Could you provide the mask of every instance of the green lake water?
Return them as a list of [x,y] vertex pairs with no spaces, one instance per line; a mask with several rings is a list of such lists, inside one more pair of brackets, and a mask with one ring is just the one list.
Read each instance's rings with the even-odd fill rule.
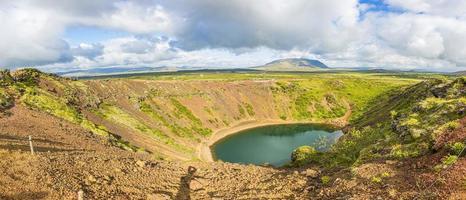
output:
[[342,131],[329,128],[325,126],[313,124],[285,124],[283,125],[274,125],[254,128],[242,131],[225,138],[214,145],[211,149],[215,159],[227,162],[249,164],[263,164],[267,163],[276,166],[280,166],[290,162],[291,154],[293,150],[300,146],[307,145],[313,146],[317,151],[326,151],[342,135]]

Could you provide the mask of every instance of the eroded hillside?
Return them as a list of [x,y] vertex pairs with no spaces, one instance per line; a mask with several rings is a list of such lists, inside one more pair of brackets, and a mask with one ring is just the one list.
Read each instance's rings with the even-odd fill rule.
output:
[[[322,153],[310,151],[305,151],[303,146],[295,152],[300,160],[295,160],[294,165],[317,166],[323,167],[330,172],[339,172],[325,178],[327,182],[336,181],[333,186],[324,186],[327,199],[343,196],[341,188],[345,188],[346,195],[367,194],[378,194],[385,193],[391,198],[413,199],[464,199],[466,195],[466,162],[464,158],[466,145],[466,83],[464,77],[449,81],[435,80],[424,81],[409,87],[400,92],[396,92],[379,99],[377,103],[370,106],[365,114],[355,119],[347,129],[345,135],[335,144],[329,152]],[[362,187],[359,183],[364,183],[369,186]],[[335,189],[335,184],[341,189]]]
[[[31,70],[22,70],[11,73],[3,71],[0,75],[0,158],[0,185],[0,199],[75,199],[78,190],[83,190],[86,197],[112,199],[297,199],[462,199],[466,198],[465,121],[465,78],[451,80],[417,80],[377,74],[322,74],[300,75],[278,74],[266,75],[210,74],[203,76],[172,76],[161,78],[145,77],[122,79],[75,81]],[[310,147],[300,148],[293,153],[293,163],[283,168],[198,161],[198,147],[226,128],[250,122],[260,122],[264,120],[320,122],[346,126],[345,135],[326,153],[313,151]],[[27,138],[33,135],[36,154],[30,156]]]
[[199,145],[205,145],[216,131],[250,122],[260,122],[266,120],[289,122],[305,122],[328,123],[343,127],[348,121],[349,117],[355,118],[377,97],[391,91],[416,82],[416,80],[353,74],[308,76],[310,77],[289,76],[266,78],[230,79],[216,78],[200,80],[193,79],[180,81],[176,80],[121,79],[75,81],[44,74],[33,70],[24,70],[13,73],[15,80],[5,90],[18,98],[17,103],[23,104],[31,108],[43,111],[77,124],[99,135],[111,136],[117,145],[127,149],[150,152],[158,158],[188,160],[199,159]]

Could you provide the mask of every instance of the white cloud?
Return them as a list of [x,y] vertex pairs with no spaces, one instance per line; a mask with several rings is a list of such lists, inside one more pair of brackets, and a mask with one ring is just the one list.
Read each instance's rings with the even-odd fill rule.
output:
[[72,48],[71,47],[71,51],[74,56],[79,56],[84,57],[89,59],[93,59],[98,56],[102,55],[103,51],[103,45],[99,44],[92,44],[82,43],[77,46]]
[[466,1],[462,0],[385,0],[386,3],[392,6],[404,9],[408,11],[427,14],[432,15],[444,16],[449,17],[459,17],[464,19],[466,16]]
[[[262,64],[273,59],[288,57],[307,57],[320,59],[335,67],[354,67],[363,66],[393,68],[424,68],[440,70],[457,70],[466,68],[466,0],[384,0],[390,7],[404,10],[404,12],[373,11],[374,6],[369,4],[359,4],[357,0],[277,0],[257,1],[237,0],[223,1],[201,0],[169,0],[120,1],[100,0],[61,1],[47,0],[40,1],[26,0],[10,1],[0,0],[0,66],[14,67],[26,65],[42,65],[46,69],[80,68],[114,66],[150,66],[173,65],[204,66],[252,66]],[[72,26],[96,27],[100,29],[123,31],[133,36],[108,39],[94,43],[84,42],[76,46],[69,47],[68,43],[62,39],[64,30]]]
[[336,0],[305,0],[287,1],[283,0],[263,1],[248,1],[244,0],[220,1],[200,0],[202,1],[188,1],[187,5],[183,7],[178,6],[181,1],[175,1],[171,4],[167,5],[167,9],[173,8],[173,12],[187,18],[176,33],[177,38],[180,42],[180,47],[189,50],[208,47],[216,47],[237,48],[265,46],[277,49],[290,49],[295,48],[312,49],[317,52],[326,51],[337,51],[344,50],[351,41],[357,38],[358,30],[356,26],[359,14],[357,0],[348,0],[344,1]]
[[3,2],[0,8],[0,24],[2,28],[0,32],[0,66],[12,66],[12,67],[24,65],[45,64],[58,61],[65,62],[71,59],[68,44],[59,37],[62,32],[64,27],[64,23],[58,20],[52,20],[56,17],[51,13],[42,9],[33,7],[25,9],[18,8],[13,4],[7,2]]
[[382,47],[389,48],[403,56],[412,57],[413,61],[418,58],[429,59],[442,60],[450,62],[455,65],[462,66],[466,65],[465,59],[466,57],[466,39],[463,38],[466,33],[466,22],[453,18],[438,16],[414,14],[410,13],[398,14],[379,14],[381,13],[367,16],[368,23],[372,27],[368,35],[376,38]]
[[[170,16],[164,9],[162,6],[156,4],[151,6],[141,5],[136,4],[133,2],[118,2],[114,4],[117,9],[112,13],[103,13],[102,18],[96,25],[106,26],[131,32],[136,33],[149,33],[160,32],[169,33],[173,32],[173,21],[174,17]],[[85,22],[91,24],[93,22]]]

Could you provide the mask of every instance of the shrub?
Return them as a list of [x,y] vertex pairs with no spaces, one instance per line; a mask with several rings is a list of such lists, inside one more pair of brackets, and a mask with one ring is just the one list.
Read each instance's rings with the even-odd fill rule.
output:
[[427,143],[423,142],[420,143],[417,142],[403,145],[398,144],[393,146],[391,151],[390,153],[392,157],[399,159],[410,158],[420,156],[426,154],[429,150],[429,146]]
[[13,98],[9,95],[1,88],[0,89],[0,111],[2,111],[12,106],[14,102]]
[[8,70],[0,70],[0,86],[6,86],[12,84],[14,81],[10,74],[10,71]]
[[322,184],[327,185],[330,181],[330,177],[328,176],[322,176],[321,179]]
[[392,119],[396,119],[397,118],[399,113],[396,111],[392,110],[391,112],[390,110],[390,115]]
[[375,176],[371,178],[371,181],[374,183],[381,183],[382,182],[382,178],[377,176]]
[[39,80],[39,78],[43,73],[36,69],[32,68],[25,68],[27,69],[23,69],[17,70],[11,73],[12,78],[16,81],[19,82],[21,82],[27,85],[36,85]]
[[384,178],[390,177],[390,173],[388,172],[384,172],[380,175],[383,179]]
[[247,112],[250,116],[254,116],[255,114],[254,110],[252,106],[253,105],[251,105],[247,103],[245,103],[246,110]]
[[411,126],[415,126],[419,125],[419,121],[415,118],[411,118],[411,117],[409,118],[405,121],[404,121],[403,125]]
[[452,155],[448,155],[443,158],[442,159],[442,163],[435,166],[434,169],[434,170],[438,172],[442,170],[443,169],[445,169],[454,164],[455,164],[458,158],[458,156]]
[[245,116],[245,112],[246,112],[243,107],[239,104],[238,103],[238,108],[240,115],[240,117],[244,117]]
[[287,116],[285,115],[280,115],[280,119],[285,120],[287,119]]
[[449,155],[445,157],[442,160],[442,164],[446,165],[447,166],[453,165],[455,162],[456,164],[456,162],[458,158],[458,156],[453,155]]
[[466,148],[466,144],[459,142],[457,142],[453,144],[450,147],[450,152],[454,155],[460,156],[465,154],[464,149]]
[[292,152],[291,158],[292,162],[294,165],[301,166],[305,164],[310,162],[311,159],[316,157],[318,152],[312,147],[310,146],[303,146],[299,147]]

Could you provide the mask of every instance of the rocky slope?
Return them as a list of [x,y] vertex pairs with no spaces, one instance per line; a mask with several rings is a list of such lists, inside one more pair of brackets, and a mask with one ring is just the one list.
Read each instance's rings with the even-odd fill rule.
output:
[[[464,157],[466,145],[466,83],[464,77],[449,81],[431,80],[422,82],[412,86],[401,92],[397,92],[380,99],[369,108],[366,113],[354,121],[347,129],[346,133],[332,148],[329,152],[323,153],[308,151],[296,151],[300,159],[295,164],[323,166],[330,172],[337,169],[338,173],[328,177],[329,181],[335,181],[338,189],[334,189],[335,185],[324,189],[328,198],[333,198],[341,196],[342,189],[350,184],[351,188],[343,189],[348,194],[369,194],[380,193],[383,189],[386,194],[392,198],[410,199],[414,197],[418,199],[464,199],[466,195],[466,161]],[[357,182],[367,182],[370,187],[362,187]]]
[[322,79],[318,76],[306,79],[216,80],[183,80],[117,79],[103,80],[75,81],[44,74],[33,70],[23,70],[12,73],[13,77],[5,76],[11,83],[0,90],[10,95],[9,102],[15,95],[19,103],[32,109],[44,111],[79,125],[99,135],[110,137],[120,147],[137,151],[147,151],[159,158],[181,160],[199,159],[199,146],[208,143],[216,132],[246,122],[260,122],[264,120],[329,123],[341,126],[348,122],[344,116],[351,110],[354,116],[360,114],[370,100],[388,91],[413,83],[411,80],[401,81],[394,79],[380,79],[340,76]]
[[[307,77],[303,79],[236,80],[230,81],[220,80],[159,81],[144,79],[127,79],[75,81],[41,73],[34,70],[24,70],[12,73],[1,73],[0,158],[0,194],[0,199],[75,199],[78,191],[83,190],[86,197],[93,199],[357,199],[436,199],[464,199],[466,194],[466,161],[463,155],[465,140],[465,89],[464,78],[453,81],[426,81],[413,85],[417,81],[353,76]],[[334,122],[349,110],[353,111],[345,136],[329,152],[304,154],[304,160],[298,165],[280,168],[197,161],[194,152],[197,146],[221,129],[244,121],[270,119],[287,121],[298,120]],[[36,153],[30,156],[27,138],[31,134]]]
[[[0,199],[76,199],[78,190],[83,190],[85,198],[94,199],[207,199],[218,198],[230,199],[247,198],[286,199],[304,197],[303,189],[307,180],[305,176],[288,171],[263,167],[220,163],[182,162],[176,161],[168,162],[155,159],[149,154],[126,151],[116,147],[106,139],[95,135],[77,125],[42,112],[31,110],[19,104],[10,110],[10,116],[0,118],[0,180]],[[27,137],[32,134],[35,155],[30,155]],[[189,167],[194,167],[196,171],[188,171]]]

